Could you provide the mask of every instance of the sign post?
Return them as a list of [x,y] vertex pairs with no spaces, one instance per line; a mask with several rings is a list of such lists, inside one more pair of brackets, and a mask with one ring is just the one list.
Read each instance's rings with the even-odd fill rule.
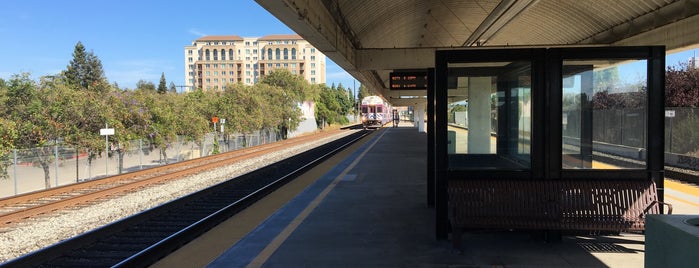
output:
[[115,131],[114,132],[114,128],[108,128],[108,124],[105,124],[105,128],[104,129],[100,129],[100,135],[106,136],[105,137],[105,176],[108,175],[108,148],[109,150],[108,141],[108,136],[110,135],[114,135]]

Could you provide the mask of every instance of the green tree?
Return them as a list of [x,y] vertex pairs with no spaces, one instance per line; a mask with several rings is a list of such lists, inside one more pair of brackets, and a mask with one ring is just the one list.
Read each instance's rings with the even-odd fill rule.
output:
[[150,91],[154,92],[156,91],[156,87],[154,83],[140,79],[136,84],[136,90],[139,91]]
[[319,94],[318,88],[312,87],[310,83],[301,76],[293,74],[288,70],[284,69],[276,69],[261,78],[260,82],[266,84],[279,87],[285,90],[288,97],[293,101],[299,103],[308,100],[315,100]]
[[[110,104],[107,110],[108,115],[107,122],[111,128],[115,128],[115,135],[111,136],[112,150],[118,155],[118,171],[120,174],[123,170],[123,161],[125,153],[132,147],[131,143],[139,139],[150,136],[152,129],[152,113],[144,103],[143,95],[147,92],[153,93],[155,91],[129,91],[114,91],[106,95],[106,101]],[[105,157],[109,157],[109,152],[105,152]]]
[[17,138],[14,143],[17,148],[28,149],[20,151],[33,159],[33,163],[41,167],[44,173],[45,188],[50,188],[50,165],[54,160],[54,146],[65,130],[65,124],[61,121],[65,114],[61,106],[64,98],[68,91],[50,90],[40,87],[30,79],[28,74],[12,76],[7,87],[7,96],[4,105],[8,111],[5,118],[17,124]]
[[346,90],[340,85],[336,88],[324,86],[323,84],[319,99],[316,103],[316,123],[320,128],[324,128],[326,124],[347,124],[349,121],[346,116],[349,112],[350,105],[349,104],[350,101]]
[[160,94],[164,94],[167,93],[168,90],[166,85],[166,81],[164,73],[161,73],[161,75],[159,83],[157,88],[157,92]]
[[85,48],[81,42],[78,42],[75,46],[72,59],[64,72],[64,76],[66,77],[68,83],[74,87],[96,91],[102,91],[108,88],[101,61],[99,59],[92,51],[86,52]]
[[18,133],[16,125],[13,121],[7,120],[3,118],[0,118],[0,179],[6,179],[10,176],[7,172],[8,167],[10,166],[12,162],[10,157],[11,153],[14,148],[14,144],[18,138]]
[[304,101],[317,100],[319,97],[320,87],[312,85],[301,76],[293,74],[285,69],[276,69],[262,78],[261,83],[279,88],[283,91],[266,95],[273,100],[273,103],[281,108],[280,114],[272,115],[281,119],[280,123],[277,127],[283,138],[286,138],[286,134],[290,131],[297,129],[301,119],[300,117],[301,113],[298,105]]
[[174,82],[170,82],[169,87],[169,92],[172,93],[177,93],[176,84],[175,86]]

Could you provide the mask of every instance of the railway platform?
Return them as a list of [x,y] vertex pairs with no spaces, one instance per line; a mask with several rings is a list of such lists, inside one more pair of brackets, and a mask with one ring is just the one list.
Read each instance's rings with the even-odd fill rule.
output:
[[577,267],[643,267],[644,236],[640,234],[624,234],[617,236],[563,236],[562,241],[549,243],[528,233],[507,231],[467,233],[464,237],[464,252],[460,254],[453,252],[450,241],[437,241],[434,236],[434,209],[426,206],[426,135],[403,123],[399,128],[384,128],[340,163],[210,263],[207,267],[454,267]]

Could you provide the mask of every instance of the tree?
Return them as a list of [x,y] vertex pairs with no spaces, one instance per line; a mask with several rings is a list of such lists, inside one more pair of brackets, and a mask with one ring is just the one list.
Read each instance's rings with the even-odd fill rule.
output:
[[337,88],[329,87],[322,85],[320,92],[320,97],[316,104],[316,123],[320,128],[324,127],[324,124],[345,124],[349,122],[348,118],[346,116],[349,112],[350,105],[348,105],[350,101],[346,90],[340,84]]
[[169,92],[172,93],[177,93],[177,90],[175,85],[174,82],[170,82],[169,87]]
[[668,66],[666,72],[666,94],[665,103],[666,107],[697,107],[699,104],[699,69],[695,68],[691,68],[685,63],[680,63],[678,67],[672,66]]
[[160,94],[164,94],[167,93],[166,80],[164,74],[165,73],[161,73],[161,77],[157,88],[157,92]]
[[310,83],[301,76],[293,74],[288,70],[284,69],[275,69],[268,74],[262,77],[260,82],[265,84],[279,87],[285,90],[288,97],[292,100],[299,103],[308,100],[315,100],[319,92],[316,87],[312,87]]
[[65,115],[62,99],[73,90],[49,90],[45,88],[40,88],[35,82],[30,79],[28,74],[12,76],[7,86],[7,93],[4,105],[8,112],[4,115],[6,119],[14,122],[17,127],[17,138],[14,145],[18,148],[30,149],[21,151],[30,155],[33,160],[33,164],[39,165],[44,171],[45,188],[50,188],[50,165],[54,160],[54,146],[65,130],[65,124],[62,119]]
[[281,113],[277,115],[281,121],[277,127],[285,138],[288,131],[295,130],[300,123],[300,113],[299,104],[304,101],[317,100],[320,92],[320,87],[312,85],[301,76],[293,74],[285,69],[276,69],[263,77],[260,84],[264,84],[280,88],[280,94],[274,94],[267,96],[274,99],[274,104],[282,108]]
[[369,91],[370,90],[363,85],[360,85],[357,95],[357,101],[360,102],[361,102],[362,99],[368,96],[370,96],[373,94]]
[[[123,156],[131,146],[131,142],[145,137],[149,137],[152,132],[152,114],[147,105],[145,105],[143,95],[147,92],[153,93],[154,91],[143,91],[127,91],[115,91],[111,92],[105,96],[107,103],[110,104],[106,112],[110,115],[107,119],[110,128],[115,128],[115,135],[110,137],[113,149],[118,156],[118,172],[121,173],[123,169]],[[109,152],[105,152],[105,157],[109,157]]]
[[63,74],[69,84],[77,88],[98,91],[102,91],[108,88],[102,65],[99,59],[92,51],[86,52],[85,48],[81,42],[78,42],[74,48],[73,57]]
[[136,85],[136,90],[156,92],[156,85],[151,82],[146,81],[141,79],[141,80],[138,81]]

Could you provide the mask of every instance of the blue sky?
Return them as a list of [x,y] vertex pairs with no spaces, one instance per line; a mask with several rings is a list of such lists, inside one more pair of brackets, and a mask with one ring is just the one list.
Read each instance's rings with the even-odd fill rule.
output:
[[[100,58],[109,81],[118,83],[120,87],[133,88],[140,79],[157,83],[162,72],[167,80],[184,86],[184,46],[190,45],[193,40],[205,35],[237,35],[245,37],[263,36],[270,34],[291,34],[291,30],[252,0],[193,1],[131,0],[110,1],[93,0],[48,1],[44,0],[3,1],[0,11],[0,51],[4,52],[0,60],[0,78],[7,79],[13,75],[28,72],[35,78],[58,73],[65,69],[71,59],[75,45],[78,41]],[[352,88],[354,78],[328,59],[326,73],[328,85],[342,83],[345,88]]]
[[[252,0],[186,1],[142,0],[123,0],[117,1],[87,0],[52,1],[40,0],[4,0],[0,11],[0,49],[3,53],[0,63],[0,78],[6,79],[15,74],[29,72],[34,78],[58,73],[65,69],[71,59],[75,44],[79,41],[101,59],[106,75],[110,82],[116,82],[122,87],[133,88],[140,79],[157,83],[162,72],[171,81],[178,85],[184,85],[184,46],[190,45],[193,40],[205,35],[223,35],[258,36],[293,33],[292,31]],[[326,72],[328,85],[341,83],[347,88],[353,87],[353,78],[328,59]],[[666,63],[673,66],[685,61],[698,51],[696,49],[668,56]]]

